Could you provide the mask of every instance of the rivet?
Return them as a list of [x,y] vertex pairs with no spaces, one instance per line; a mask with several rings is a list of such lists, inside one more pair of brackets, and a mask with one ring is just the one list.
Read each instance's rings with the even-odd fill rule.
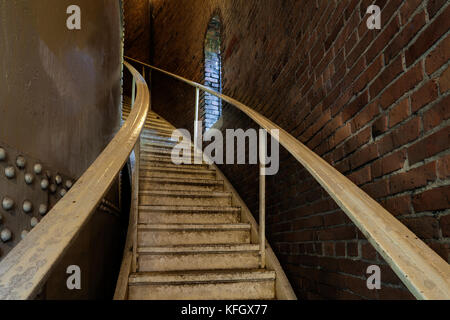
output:
[[33,169],[34,169],[35,174],[39,174],[38,175],[42,173],[42,169],[43,169],[41,164],[40,163],[36,163],[38,164],[35,164]]
[[73,182],[71,180],[67,180],[65,184],[66,188],[69,189],[73,186]]
[[24,177],[24,179],[26,183],[27,184],[29,185],[33,183],[34,179],[33,175],[29,173],[26,173]]
[[23,169],[25,167],[26,163],[26,161],[24,157],[22,156],[18,156],[16,159],[16,164],[18,168]]
[[41,204],[39,207],[39,212],[43,217],[48,211],[48,206],[45,204]]
[[64,197],[66,195],[67,191],[65,189],[61,189],[59,194],[60,194],[61,197]]
[[6,153],[5,149],[1,148],[0,149],[0,161],[4,161],[6,158]]
[[12,209],[14,205],[14,203],[13,199],[12,199],[8,197],[4,197],[2,201],[2,206],[4,210],[8,211]]
[[55,184],[51,184],[50,187],[50,191],[51,193],[55,193],[57,189],[56,185]]
[[21,239],[23,239],[28,235],[28,231],[27,230],[23,230],[21,233]]
[[27,200],[26,199],[23,203],[22,207],[24,212],[26,213],[30,213],[32,211],[33,207],[32,203],[30,202],[32,201]]
[[44,190],[46,190],[48,188],[49,184],[49,183],[48,179],[44,178],[43,180],[42,178],[40,185],[41,185],[41,189]]
[[34,218],[31,218],[30,222],[30,226],[33,228],[39,223],[38,219],[36,217],[32,217]]
[[7,241],[11,240],[12,236],[12,234],[10,230],[8,229],[3,229],[0,234],[0,237],[3,242],[7,242]]
[[57,185],[60,185],[62,182],[62,177],[60,175],[56,175],[55,177],[55,181]]
[[4,171],[5,171],[5,176],[9,179],[11,179],[15,177],[15,171],[14,167],[10,166],[9,166],[7,167],[6,167]]

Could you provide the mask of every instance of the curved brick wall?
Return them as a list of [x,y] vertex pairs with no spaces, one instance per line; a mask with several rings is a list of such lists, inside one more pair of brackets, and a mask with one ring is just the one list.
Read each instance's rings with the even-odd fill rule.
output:
[[[208,23],[212,16],[218,13],[222,20],[223,92],[247,104],[280,125],[324,158],[382,204],[445,259],[449,261],[450,228],[449,191],[449,105],[450,5],[443,0],[375,1],[382,9],[382,30],[367,30],[365,10],[374,1],[360,0],[334,1],[263,1],[234,0],[220,1],[180,0],[176,1],[153,1],[154,35],[154,64],[170,71],[201,82],[203,78],[204,38]],[[412,298],[404,286],[357,229],[304,169],[282,149],[280,173],[268,179],[268,236],[299,297],[309,299]],[[153,108],[179,127],[192,128],[194,97],[194,89],[154,74]],[[223,170],[256,215],[258,207],[257,196],[258,189],[257,170],[256,166],[222,166]],[[223,126],[229,128],[249,128],[255,125],[232,108],[225,105],[223,111]],[[366,267],[372,264],[381,265],[382,290],[371,291],[366,288]]]

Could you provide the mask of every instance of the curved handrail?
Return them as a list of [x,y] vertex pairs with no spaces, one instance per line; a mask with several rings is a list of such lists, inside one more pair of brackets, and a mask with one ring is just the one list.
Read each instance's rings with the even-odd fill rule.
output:
[[279,130],[279,136],[274,138],[300,162],[324,188],[359,229],[378,252],[387,262],[413,295],[418,299],[450,299],[450,265],[437,254],[397,219],[357,186],[323,159],[283,129],[251,108],[236,100],[220,93],[210,88],[177,75],[129,57],[124,57],[130,60],[172,77],[211,94],[229,103],[243,112],[270,133],[274,129]]
[[34,297],[45,281],[56,264],[74,240],[77,234],[86,223],[112,184],[128,158],[139,137],[145,122],[150,103],[150,94],[144,79],[129,63],[123,62],[136,80],[137,88],[137,96],[134,107],[129,117],[117,134],[104,150],[70,190],[41,221],[0,263],[0,299],[28,299]]

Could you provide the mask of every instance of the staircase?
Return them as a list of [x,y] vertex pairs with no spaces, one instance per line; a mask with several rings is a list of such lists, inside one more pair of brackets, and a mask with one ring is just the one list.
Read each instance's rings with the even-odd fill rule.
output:
[[[137,233],[136,272],[132,272],[128,280],[128,300],[182,300],[221,299],[225,300],[262,299],[275,299],[275,271],[260,268],[261,259],[258,244],[251,243],[251,224],[241,222],[241,208],[233,205],[233,194],[225,189],[224,181],[218,179],[216,169],[206,163],[174,165],[171,159],[171,150],[177,143],[170,138],[174,127],[153,112],[149,112],[141,138],[139,181],[139,199]],[[130,105],[125,103],[123,111],[124,119],[130,114]]]

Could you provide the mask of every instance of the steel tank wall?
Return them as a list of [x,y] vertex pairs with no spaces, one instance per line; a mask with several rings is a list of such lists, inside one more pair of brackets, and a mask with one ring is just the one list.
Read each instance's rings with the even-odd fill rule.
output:
[[[39,182],[43,175],[49,173],[51,183],[57,173],[75,180],[80,177],[111,140],[120,128],[123,37],[122,5],[120,0],[37,0],[0,0],[0,144],[8,153],[5,161],[0,161],[0,201],[6,194],[15,200],[16,206],[9,212],[0,207],[2,218],[0,229],[9,228],[12,232],[12,239],[4,243],[0,242],[0,260],[19,242],[21,229],[31,231],[30,222],[31,217],[44,218],[36,211],[39,204],[47,201],[50,205],[59,199],[58,192],[52,195],[41,190]],[[121,259],[126,228],[126,217],[119,217],[99,209],[79,235],[52,273],[38,298],[45,299],[77,299],[112,298]],[[81,269],[82,290],[68,290],[66,268],[71,265],[78,265]],[[66,25],[68,6],[77,4],[81,10],[81,30],[69,30]],[[2,170],[9,165],[15,166],[15,158],[18,153],[27,159],[27,166],[21,170],[16,167],[16,178],[7,179]],[[44,165],[44,173],[35,176],[35,183],[30,185],[23,184],[23,175],[27,172],[33,172],[33,164],[39,162]],[[116,183],[106,197],[111,202],[118,206],[118,186]],[[33,201],[33,212],[26,214],[22,211],[22,201],[25,197]]]
[[38,1],[20,0],[16,1],[0,0],[0,141],[24,153],[39,159],[54,168],[76,178],[84,172],[112,138],[118,129],[120,116],[120,93],[122,37],[120,21],[120,5],[118,0],[79,0],[75,2],[81,9],[81,30],[69,30],[66,25],[66,21],[69,16],[65,11],[75,1],[57,0],[42,0]]

